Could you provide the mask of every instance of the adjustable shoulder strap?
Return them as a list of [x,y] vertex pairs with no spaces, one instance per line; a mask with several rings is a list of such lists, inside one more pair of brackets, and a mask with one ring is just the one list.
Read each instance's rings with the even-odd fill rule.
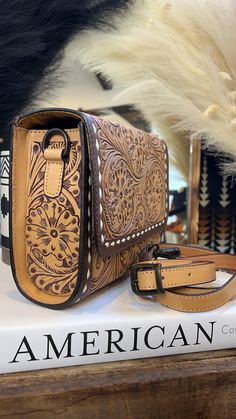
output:
[[[221,306],[236,295],[236,256],[216,252],[196,246],[178,245],[181,255],[178,259],[173,260],[161,259],[156,259],[137,263],[131,267],[131,278],[132,288],[135,293],[142,296],[151,297],[164,305],[177,310],[189,312],[198,312],[211,310]],[[216,269],[228,272],[232,275],[223,286],[217,287],[207,287],[205,284],[216,280]],[[166,250],[174,245],[165,244],[160,247]],[[200,288],[203,283],[204,287]]]

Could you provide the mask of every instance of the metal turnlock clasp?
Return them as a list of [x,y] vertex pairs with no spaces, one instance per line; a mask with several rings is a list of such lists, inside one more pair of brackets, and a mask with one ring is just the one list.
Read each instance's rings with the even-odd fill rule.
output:
[[172,259],[176,259],[180,257],[181,256],[181,252],[179,248],[177,247],[172,247],[160,248],[159,244],[149,244],[145,246],[145,247],[141,252],[139,256],[139,261],[141,262],[142,261],[155,260],[159,258]]
[[158,258],[158,257],[165,258],[170,260],[171,259],[176,259],[180,257],[181,253],[180,249],[177,247],[171,247],[161,248],[159,247],[157,251],[156,249],[155,257]]

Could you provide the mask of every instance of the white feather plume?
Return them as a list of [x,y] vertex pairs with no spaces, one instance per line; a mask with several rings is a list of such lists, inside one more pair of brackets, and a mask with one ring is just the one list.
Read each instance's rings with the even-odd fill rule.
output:
[[109,31],[91,30],[85,32],[69,46],[70,50],[79,52],[80,59],[85,67],[95,72],[101,72],[118,87],[123,89],[122,95],[143,112],[144,116],[163,132],[177,163],[184,173],[188,173],[186,140],[194,131],[203,134],[206,138],[209,146],[218,152],[230,153],[235,162],[227,168],[229,172],[236,174],[236,51],[235,47],[236,31],[236,5],[234,0],[135,0],[124,17],[115,18]]

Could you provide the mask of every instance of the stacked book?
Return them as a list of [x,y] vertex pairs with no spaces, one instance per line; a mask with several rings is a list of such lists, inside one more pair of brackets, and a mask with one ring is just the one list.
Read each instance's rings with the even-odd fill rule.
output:
[[[24,298],[15,287],[9,266],[1,262],[0,271],[0,372],[3,373],[87,364],[186,353],[236,347],[236,299],[219,309],[203,313],[183,313],[166,308],[151,300],[144,300],[134,295],[130,287],[129,278],[119,281],[108,288],[102,290],[94,296],[64,311],[55,311],[35,305]],[[219,285],[228,278],[228,274],[220,272],[218,276]]]

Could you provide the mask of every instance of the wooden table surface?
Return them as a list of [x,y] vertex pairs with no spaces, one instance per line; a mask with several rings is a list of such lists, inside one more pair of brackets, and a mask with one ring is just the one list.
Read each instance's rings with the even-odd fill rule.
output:
[[98,418],[109,419],[121,419],[130,418],[147,419],[210,418],[236,418],[236,349],[219,351],[164,357],[65,368],[0,375],[0,418],[54,419],[71,418],[94,419]]

